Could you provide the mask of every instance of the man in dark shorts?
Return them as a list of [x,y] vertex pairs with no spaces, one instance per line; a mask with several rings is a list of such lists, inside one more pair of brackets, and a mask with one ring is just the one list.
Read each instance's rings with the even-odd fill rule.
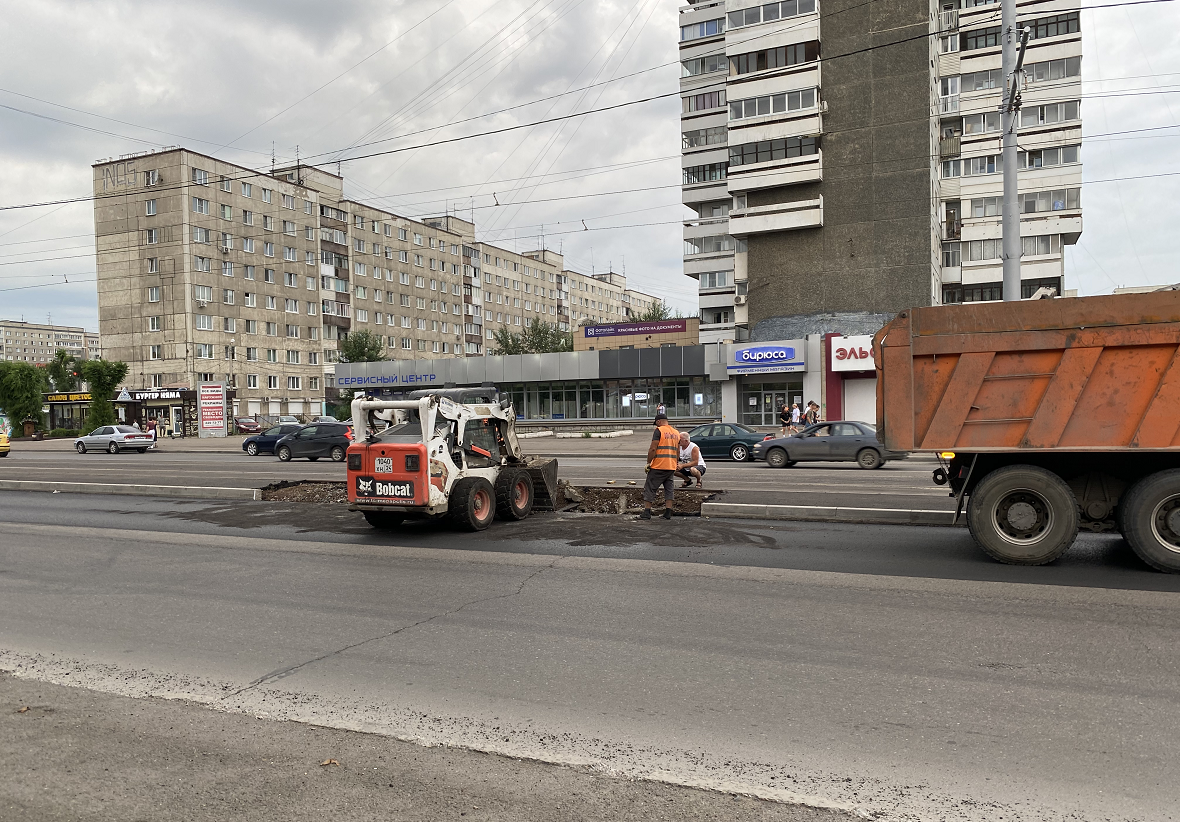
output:
[[643,493],[644,509],[639,518],[647,520],[651,519],[652,505],[659,488],[663,486],[665,504],[664,519],[672,519],[672,512],[675,474],[678,463],[680,433],[668,424],[668,419],[665,413],[657,413],[655,420],[656,427],[647,453],[648,471]]

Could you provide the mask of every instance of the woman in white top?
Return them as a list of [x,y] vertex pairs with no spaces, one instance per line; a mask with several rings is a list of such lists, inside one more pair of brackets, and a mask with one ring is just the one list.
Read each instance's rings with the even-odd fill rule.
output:
[[683,487],[689,487],[696,480],[698,487],[703,487],[703,476],[706,470],[705,462],[698,446],[692,443],[687,433],[681,432],[679,440],[679,455],[676,473],[684,479]]

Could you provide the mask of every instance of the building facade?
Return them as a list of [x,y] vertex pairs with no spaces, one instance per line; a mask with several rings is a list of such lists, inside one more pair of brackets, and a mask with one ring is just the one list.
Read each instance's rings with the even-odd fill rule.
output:
[[[807,334],[871,333],[896,311],[917,305],[1001,299],[1000,231],[1002,182],[998,107],[1003,90],[998,2],[912,0],[825,5],[819,0],[787,0],[777,3],[729,0],[689,4],[681,8],[683,202],[698,213],[684,225],[684,271],[700,283],[701,342],[792,338]],[[1081,36],[1077,0],[1018,3],[1018,25],[1031,28],[1019,125],[1023,294],[1064,293],[1063,246],[1076,242],[1081,232],[1080,97]]]
[[63,350],[76,359],[97,359],[101,357],[101,347],[99,335],[79,327],[32,323],[22,321],[0,320],[0,359],[11,361],[20,361],[43,365],[52,361],[57,350]]
[[333,382],[340,340],[361,329],[380,336],[388,359],[480,356],[500,327],[519,332],[530,320],[545,320],[569,331],[582,321],[615,322],[640,314],[656,299],[628,288],[624,278],[610,273],[591,277],[565,268],[562,256],[546,250],[517,253],[475,240],[475,224],[450,215],[418,221],[344,197],[342,177],[304,165],[262,173],[180,148],[95,163],[94,184],[100,326],[107,358],[129,363],[128,385],[141,390],[190,387],[202,382],[223,382],[236,392],[235,414],[319,414]]

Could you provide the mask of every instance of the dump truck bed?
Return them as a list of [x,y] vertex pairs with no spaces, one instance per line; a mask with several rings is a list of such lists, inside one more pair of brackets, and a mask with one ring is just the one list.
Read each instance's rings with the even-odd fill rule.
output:
[[1180,290],[1138,294],[917,308],[900,314],[873,338],[878,375],[878,436],[888,449],[900,451],[1075,451],[1180,450]]

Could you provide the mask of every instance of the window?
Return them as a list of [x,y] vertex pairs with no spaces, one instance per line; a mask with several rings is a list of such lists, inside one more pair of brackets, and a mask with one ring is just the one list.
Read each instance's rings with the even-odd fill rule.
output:
[[962,176],[975,176],[996,173],[1000,167],[1000,155],[989,155],[981,157],[969,158],[963,159]]
[[701,273],[698,278],[700,290],[723,287],[727,286],[730,282],[731,272],[722,271],[716,272]]
[[293,196],[284,194],[282,197],[282,207],[294,210],[295,208],[295,201]]
[[270,242],[264,242],[264,256],[271,257],[275,257],[274,243]]
[[943,267],[959,267],[961,264],[961,251],[959,242],[944,242],[942,249],[942,263]]
[[942,163],[942,170],[941,177],[944,179],[961,177],[961,167],[962,161],[958,159],[953,160],[947,160]]
[[719,91],[687,96],[682,99],[682,113],[686,113],[713,109],[725,106],[726,102],[726,91]]
[[1002,197],[996,196],[991,197],[977,198],[971,200],[971,209],[970,216],[973,218],[994,217],[1002,215]]
[[[1041,62],[1028,65],[1024,68],[1026,79],[1031,83],[1048,81],[1080,76],[1080,68],[1081,56]],[[1003,87],[1002,83],[995,87]]]
[[283,233],[292,236],[296,236],[296,224],[292,221],[282,220]]
[[277,363],[277,349],[267,349],[266,354],[266,361],[272,363]]
[[1020,127],[1024,127],[1049,124],[1080,119],[1080,101],[1075,100],[1045,105],[1035,105],[1023,107],[1020,112]]
[[734,166],[817,154],[817,138],[813,136],[771,140],[731,147],[729,165]]
[[[1030,21],[1021,21],[1021,25],[1028,25],[1032,30],[1030,39],[1039,39],[1076,33],[1080,31],[1080,19],[1078,11],[1064,14],[1053,15]],[[962,51],[1001,46],[1001,26],[992,26],[963,33],[962,38]]]
[[156,186],[159,182],[159,175],[158,170],[150,170],[144,172],[144,186]]
[[161,359],[161,354],[162,346],[158,345],[149,345],[149,359],[153,360],[157,360]]
[[274,375],[267,375],[267,385],[268,389],[278,389],[279,385],[279,378]]
[[[309,390],[314,391],[318,390],[320,378],[316,377],[309,377],[308,382],[308,386]],[[314,357],[318,359],[318,355],[314,352],[309,355],[309,360]],[[315,362],[310,364],[316,364]]]
[[1032,151],[1018,151],[1018,169],[1032,169],[1044,167],[1049,167],[1079,162],[1079,156],[1080,146],[1075,145]]
[[735,243],[733,237],[726,235],[715,235],[711,236],[689,239],[684,241],[684,255],[707,253],[715,253],[735,250]]
[[246,377],[246,387],[249,389],[257,389],[259,382],[257,374],[248,374]]
[[267,215],[263,215],[263,227],[265,231],[274,231],[274,222],[273,217]]
[[236,318],[232,317],[223,317],[223,331],[229,333],[236,333]]
[[146,244],[157,244],[159,241],[159,229],[154,228],[145,230],[145,240]]
[[243,237],[242,240],[242,250],[248,253],[252,253],[255,251],[254,238],[247,238]]
[[147,269],[148,273],[158,273],[159,269],[158,262],[158,258],[147,258]]
[[214,330],[213,316],[198,314],[195,317],[195,326],[196,330],[203,330],[210,331]]
[[688,185],[713,181],[725,180],[727,175],[727,163],[715,163],[711,164],[691,167],[683,169],[682,176],[682,185]]
[[209,214],[209,200],[193,197],[192,200],[192,212],[200,214]]
[[247,198],[252,197],[252,184],[243,182],[241,184],[241,194]]
[[272,310],[277,310],[277,298],[271,295],[267,295],[265,299],[266,300],[265,305],[266,308]]
[[1004,88],[1003,73],[1001,69],[991,69],[961,75],[961,92],[970,92]]
[[997,132],[1001,130],[1001,116],[999,112],[988,112],[963,117],[963,135]]
[[729,57],[731,75],[740,75],[752,72],[773,69],[818,60],[820,51],[819,40],[800,43]]
[[1033,256],[1043,256],[1060,253],[1060,235],[1039,235],[1022,237],[1022,256],[1028,257]]
[[228,277],[234,277],[233,263],[229,261],[222,261],[221,265],[222,275]]
[[250,334],[257,334],[257,320],[245,320],[245,333]]
[[1047,191],[1026,193],[1020,196],[1020,209],[1022,213],[1031,213],[1062,210],[1070,210],[1080,208],[1080,188],[1071,188]]
[[724,126],[720,126],[686,132],[682,136],[682,148],[689,148],[726,143],[728,129]]
[[730,29],[744,26],[807,14],[815,11],[815,0],[784,0],[784,2],[776,2],[728,13],[728,23]]
[[147,290],[147,298],[148,302],[155,303],[160,302],[161,298],[160,293],[160,287],[149,287]]
[[299,313],[298,301],[293,299],[285,299],[284,301],[286,313]]
[[721,71],[727,69],[727,63],[723,55],[717,54],[688,60],[682,62],[682,77],[694,76]]
[[195,345],[195,357],[203,359],[211,359],[215,356],[213,352],[214,346],[211,344],[201,344],[199,343]]
[[962,50],[966,51],[1001,45],[1002,26],[992,26],[962,33]]
[[812,108],[816,105],[816,89],[812,88],[792,92],[782,93],[737,101],[730,102],[730,120],[744,119],[752,117]]
[[191,168],[191,178],[193,183],[204,186],[208,184],[208,172],[197,168]]
[[290,390],[301,390],[302,386],[302,378],[298,376],[287,376],[287,388]]
[[725,30],[725,18],[719,18],[680,27],[681,36],[680,37],[681,42],[693,40],[723,34]]
[[412,342],[411,338],[401,338],[401,348],[404,350],[411,350],[412,346]]
[[297,275],[289,272],[284,272],[284,285],[288,287],[297,287]]
[[233,220],[233,210],[231,206],[227,205],[218,205],[219,216],[223,219],[228,220]]
[[200,272],[210,272],[210,258],[198,256],[194,258],[194,270]]
[[152,316],[147,319],[149,319],[148,330],[151,331],[158,331],[162,330],[162,326],[161,317],[157,316]]
[[145,204],[146,212],[146,216],[154,216],[157,212],[157,201],[154,199],[148,199]]
[[230,305],[234,305],[235,293],[232,289],[222,289],[222,298],[223,304]]
[[206,228],[195,226],[192,229],[192,241],[196,243],[209,244],[211,241],[211,232]]
[[300,364],[300,352],[297,350],[286,350],[286,362],[289,364]]
[[292,262],[297,261],[297,249],[293,247],[284,247],[283,251],[284,251],[283,257],[284,261],[288,261]]
[[261,191],[261,198],[264,203],[271,203],[273,194],[272,190],[267,189],[263,188]]
[[939,45],[939,50],[940,54],[953,53],[960,51],[959,33],[954,33],[940,38]]

